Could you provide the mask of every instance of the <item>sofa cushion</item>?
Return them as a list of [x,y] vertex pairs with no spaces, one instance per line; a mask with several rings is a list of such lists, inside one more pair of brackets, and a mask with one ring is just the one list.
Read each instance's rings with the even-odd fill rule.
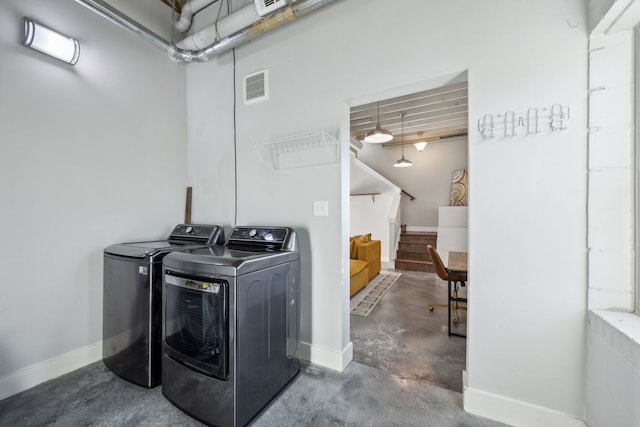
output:
[[350,296],[352,296],[368,284],[369,278],[368,266],[366,262],[358,260],[352,259],[350,261]]
[[354,259],[350,259],[350,275],[351,277],[359,273],[363,270],[367,268],[367,263],[364,261]]
[[350,237],[350,258],[353,259],[357,259],[358,247],[358,243],[360,239],[363,236],[359,235],[355,235]]
[[371,233],[363,235],[357,235],[351,236],[350,241],[350,258],[354,259],[358,259],[358,248],[362,243],[371,242]]

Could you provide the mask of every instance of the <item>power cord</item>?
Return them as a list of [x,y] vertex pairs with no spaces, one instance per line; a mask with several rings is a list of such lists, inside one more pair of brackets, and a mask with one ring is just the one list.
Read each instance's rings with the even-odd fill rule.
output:
[[[233,67],[233,134],[234,156],[234,228],[237,223],[238,215],[238,175],[237,152],[237,88],[236,84],[237,80],[236,59],[236,53],[235,48],[232,49]],[[231,14],[229,0],[227,0],[227,13]]]

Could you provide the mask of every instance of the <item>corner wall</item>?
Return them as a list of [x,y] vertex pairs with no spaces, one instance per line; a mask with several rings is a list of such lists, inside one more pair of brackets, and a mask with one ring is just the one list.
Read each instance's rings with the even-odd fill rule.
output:
[[[151,240],[166,237],[174,225],[183,220],[186,177],[185,68],[169,61],[165,55],[119,29],[73,1],[3,0],[0,4],[0,197],[0,223],[4,224],[0,232],[0,399],[100,359],[102,334],[102,250],[110,244],[127,241]],[[72,67],[20,45],[20,18],[28,16],[79,40],[81,47],[78,64]]]

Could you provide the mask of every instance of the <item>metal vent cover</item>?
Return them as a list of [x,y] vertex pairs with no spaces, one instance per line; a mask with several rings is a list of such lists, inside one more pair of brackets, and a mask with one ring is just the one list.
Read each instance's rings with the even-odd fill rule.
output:
[[259,16],[263,16],[272,12],[282,7],[286,6],[287,2],[286,0],[254,0],[257,12]]
[[265,69],[244,77],[244,104],[251,104],[263,101],[269,99],[268,76],[268,70]]

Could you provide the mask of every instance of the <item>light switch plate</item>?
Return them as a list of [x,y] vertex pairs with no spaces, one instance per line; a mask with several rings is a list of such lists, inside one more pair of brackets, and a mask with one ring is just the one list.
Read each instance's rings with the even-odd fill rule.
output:
[[314,211],[314,216],[328,216],[328,201],[314,201],[314,207],[313,205]]

